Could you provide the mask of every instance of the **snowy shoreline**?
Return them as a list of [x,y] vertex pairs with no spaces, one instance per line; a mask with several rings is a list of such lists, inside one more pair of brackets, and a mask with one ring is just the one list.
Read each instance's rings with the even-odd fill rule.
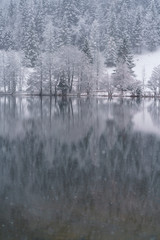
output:
[[54,95],[56,94],[49,95],[51,94],[43,94],[41,95],[37,93],[32,93],[34,94],[28,93],[18,93],[10,94],[0,93],[0,97],[6,97],[10,96],[15,97],[56,97],[73,97],[77,98],[86,97],[95,97],[112,98],[160,98],[160,95],[155,96],[150,94],[144,95],[138,96],[140,95],[126,94],[123,95],[119,94],[112,94],[112,96],[107,94],[108,93],[102,92],[100,94],[96,93],[91,93],[88,95],[87,93],[77,94],[70,94],[64,95],[60,94]]

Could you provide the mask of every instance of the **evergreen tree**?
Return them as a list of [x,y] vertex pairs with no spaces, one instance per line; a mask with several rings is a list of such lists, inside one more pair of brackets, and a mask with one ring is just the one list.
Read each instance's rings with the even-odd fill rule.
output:
[[35,21],[34,20],[33,13],[31,10],[30,16],[29,25],[28,23],[27,31],[25,35],[25,45],[24,49],[25,57],[25,62],[28,67],[34,67],[36,63],[38,57],[39,51],[39,46],[38,35],[36,31]]
[[0,11],[0,49],[3,49],[4,45],[3,47],[3,39],[4,35],[5,23],[4,18],[2,12],[3,14],[3,10],[1,8]]
[[133,55],[131,53],[128,43],[126,39],[123,39],[123,41],[118,51],[118,54],[117,63],[127,64],[127,65],[129,69],[131,74],[134,75],[134,73],[133,69],[135,66],[135,65],[133,61]]
[[112,67],[116,65],[117,59],[117,48],[116,44],[114,40],[114,38],[110,37],[107,44],[105,51],[105,63],[108,67]]
[[29,7],[29,6],[26,0],[20,0],[19,5],[19,21],[17,25],[18,29],[18,34],[17,32],[19,43],[19,48],[23,50],[26,48],[27,34],[28,29],[30,20]]
[[36,9],[34,9],[35,15],[34,19],[35,23],[35,30],[37,33],[38,41],[40,45],[43,41],[43,35],[45,28],[45,15],[43,10],[41,6],[41,4],[37,4],[39,5],[34,6],[38,8]]
[[62,1],[61,10],[61,15],[62,19],[65,18],[66,18],[66,20],[68,24],[69,27],[76,26],[78,22],[79,11],[78,10],[76,6],[76,1],[74,0],[64,0]]
[[19,10],[21,14],[25,9],[27,1],[25,0],[20,0],[19,3]]
[[119,30],[120,24],[118,27],[118,20],[116,10],[116,5],[114,1],[111,4],[111,5],[108,11],[107,12],[106,20],[105,20],[107,24],[106,26],[107,28],[107,34],[108,36],[113,38],[118,42],[121,37],[120,28]]
[[155,2],[154,0],[151,0],[150,4],[147,9],[144,23],[144,34],[146,47],[151,51],[155,50],[157,48],[159,40],[158,28],[158,24],[157,23],[159,18],[158,16],[158,12],[156,7]]
[[48,15],[50,12],[50,7],[49,0],[42,0],[42,8],[44,12],[45,15]]
[[69,24],[68,26],[68,21],[66,15],[65,17],[64,15],[63,20],[61,23],[59,33],[59,45],[62,46],[67,45],[71,45],[72,41],[72,30],[70,26]]
[[58,35],[57,28],[54,27],[52,21],[52,19],[49,19],[46,25],[43,35],[43,50],[49,52],[53,52],[57,49],[59,42],[56,42],[57,38],[58,40]]
[[128,8],[127,3],[128,2],[124,1],[121,8],[120,15],[119,24],[119,28],[121,32],[121,39],[126,38],[128,38],[128,41],[130,41],[130,30],[131,26],[130,21],[130,13]]
[[134,73],[133,68],[135,66],[133,62],[133,57],[129,49],[129,47],[126,39],[124,39],[118,51],[118,56],[117,60],[115,73],[113,75],[113,79],[114,85],[117,89],[121,91],[121,92],[123,96],[123,92],[127,90],[132,90],[132,87],[135,81],[134,77]]
[[8,14],[7,18],[8,16],[7,22],[8,20],[8,24],[12,29],[12,31],[15,31],[14,27],[15,29],[15,22],[17,18],[17,7],[16,3],[12,0],[10,0],[10,2],[8,8]]
[[136,53],[141,53],[143,39],[142,24],[142,18],[141,13],[142,12],[138,11],[135,18],[135,22],[133,30],[133,34],[132,39],[133,46],[135,50]]
[[83,48],[81,48],[82,52],[84,52],[88,59],[89,59],[90,63],[93,63],[93,58],[91,53],[90,48],[88,41],[89,40],[85,37],[84,41],[81,47]]
[[96,58],[97,52],[98,51],[99,53],[100,49],[100,33],[99,24],[97,20],[95,20],[92,24],[91,28],[90,35],[89,43],[91,51],[93,58],[93,59]]
[[60,24],[61,32],[61,39],[64,43],[65,45],[68,44],[68,45],[76,43],[75,42],[75,38],[76,40],[75,33],[76,27],[78,23],[79,18],[79,12],[76,6],[76,1],[74,0],[64,0],[62,1],[61,10],[61,14],[60,12],[61,20],[61,26]]
[[12,32],[9,30],[7,30],[4,35],[3,42],[3,48],[7,51],[13,49],[14,49],[14,44]]
[[12,1],[14,0],[10,0],[10,2],[8,8],[8,13],[10,18],[13,18],[15,15],[16,4]]
[[124,91],[131,90],[132,90],[132,87],[135,81],[135,80],[132,74],[131,73],[127,63],[125,62],[118,62],[116,68],[116,69],[112,77],[113,77],[113,84],[116,89],[120,91],[123,96]]
[[87,19],[84,17],[85,18],[81,18],[78,23],[76,35],[75,45],[79,47],[81,50],[84,43],[85,38],[89,36],[89,28],[87,23]]
[[157,89],[159,94],[160,94],[160,65],[154,68],[150,79],[148,83],[149,88],[154,91],[154,94],[157,95]]

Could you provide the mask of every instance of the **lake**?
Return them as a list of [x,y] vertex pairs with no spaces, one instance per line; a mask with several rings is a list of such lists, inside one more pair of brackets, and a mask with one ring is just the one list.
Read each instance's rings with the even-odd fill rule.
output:
[[56,99],[48,97],[7,97],[0,97],[0,240],[160,240],[160,110],[160,100],[120,99],[109,100],[104,98],[86,98]]

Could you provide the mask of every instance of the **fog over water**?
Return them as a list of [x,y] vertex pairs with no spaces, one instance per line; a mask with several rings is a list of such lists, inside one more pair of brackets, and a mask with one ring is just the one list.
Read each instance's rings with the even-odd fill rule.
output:
[[146,100],[118,99],[110,101],[106,99],[88,99],[84,98],[74,99],[56,99],[48,97],[41,98],[37,97],[0,97],[0,240],[49,240],[53,239],[60,240],[104,240],[109,239],[130,240],[155,240],[160,238],[159,224],[160,220],[160,116],[160,100]]

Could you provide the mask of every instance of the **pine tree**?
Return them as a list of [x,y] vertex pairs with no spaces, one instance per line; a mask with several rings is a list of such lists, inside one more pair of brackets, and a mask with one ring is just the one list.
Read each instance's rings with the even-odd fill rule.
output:
[[10,2],[8,8],[8,23],[12,29],[13,30],[14,30],[16,18],[17,18],[17,7],[16,3],[12,0],[10,0]]
[[25,35],[25,45],[24,49],[25,57],[25,62],[28,67],[34,67],[36,63],[38,57],[39,51],[39,45],[38,36],[36,30],[35,22],[34,20],[33,13],[31,10],[30,15],[30,20],[28,25],[26,34]]
[[128,2],[124,1],[121,8],[119,23],[119,28],[121,32],[121,39],[126,38],[128,38],[128,41],[130,41],[130,26],[131,28],[130,21],[130,13],[128,8],[127,3]]
[[135,20],[135,22],[133,30],[133,34],[132,39],[133,46],[135,50],[136,53],[141,53],[143,39],[142,24],[142,18],[140,10],[139,10],[136,15]]
[[105,63],[108,67],[112,67],[116,65],[117,57],[117,48],[116,44],[114,40],[114,38],[110,37],[107,44],[105,51]]
[[19,3],[19,11],[22,13],[25,9],[23,8],[27,6],[26,5],[27,1],[25,0],[20,0]]
[[126,39],[123,39],[123,41],[118,51],[118,54],[117,63],[127,64],[127,65],[129,69],[131,74],[134,75],[134,73],[133,69],[135,66],[135,65],[133,61],[133,55],[131,53],[128,43]]
[[57,43],[56,41],[58,37],[58,32],[56,32],[57,28],[54,27],[52,21],[52,19],[49,19],[46,25],[43,35],[43,50],[49,52],[53,52],[57,49],[58,45],[58,41]]
[[3,11],[4,10],[0,9],[0,49],[3,49],[4,45],[3,47],[3,39],[4,35],[5,23],[3,15]]
[[72,41],[72,30],[69,24],[68,23],[67,17],[65,15],[63,18],[63,22],[62,20],[59,32],[59,45],[62,46],[67,45],[71,45]]
[[134,73],[133,68],[135,66],[133,62],[133,57],[131,53],[126,39],[124,39],[118,51],[118,56],[117,60],[115,73],[113,75],[113,79],[114,85],[117,89],[121,91],[121,92],[123,96],[123,92],[127,90],[132,90],[132,86],[135,81],[134,77]]
[[50,12],[50,7],[49,0],[42,0],[42,8],[44,12],[45,15],[48,15]]
[[78,10],[76,6],[76,1],[74,0],[63,0],[62,5],[62,9],[61,13],[62,19],[65,17],[68,23],[68,25],[69,27],[76,26],[78,22],[79,11]]
[[4,35],[3,42],[3,46],[6,51],[13,49],[14,49],[14,44],[12,32],[9,30],[7,30]]
[[115,41],[119,41],[117,40],[121,37],[120,30],[118,24],[118,22],[116,10],[116,5],[114,1],[111,4],[111,5],[107,13],[106,19],[107,27],[107,34],[109,37],[109,38],[111,37],[115,39]]
[[90,47],[93,58],[93,61],[96,57],[97,53],[97,50],[99,53],[100,49],[100,31],[99,24],[97,20],[95,20],[92,24],[90,33],[89,42]]
[[18,31],[17,36],[18,34],[19,47],[22,51],[23,50],[26,48],[26,43],[27,33],[29,25],[30,20],[29,7],[29,6],[26,0],[20,0],[19,5],[19,20],[17,25],[18,27]]
[[132,85],[133,85],[135,81],[133,75],[132,75],[128,66],[126,62],[122,63],[123,62],[118,62],[116,68],[115,72],[112,77],[113,77],[113,84],[116,89],[120,91],[123,96],[124,91],[131,90],[132,90]]
[[35,23],[35,29],[37,33],[39,45],[40,44],[43,42],[43,35],[45,28],[45,15],[43,10],[40,4],[34,6],[38,8],[36,9],[34,9],[35,15],[34,19]]
[[8,8],[8,12],[10,17],[11,17],[12,19],[15,14],[15,7],[16,7],[14,2],[12,1],[14,0],[10,0],[10,2]]
[[157,95],[157,89],[160,95],[160,65],[158,66],[153,69],[153,70],[150,80],[149,79],[148,85],[150,89],[154,90],[154,94]]
[[151,51],[155,50],[157,48],[159,40],[158,27],[158,22],[159,16],[158,18],[158,13],[155,2],[154,0],[151,0],[150,4],[147,9],[144,23],[144,35],[146,47]]
[[79,18],[79,12],[76,6],[76,1],[74,0],[63,0],[61,5],[60,20],[61,20],[60,29],[61,41],[64,42],[64,45],[69,44],[67,45],[74,44],[75,42],[75,35],[76,27],[78,23]]
[[92,62],[93,64],[93,58],[91,54],[90,47],[89,46],[88,39],[85,37],[84,41],[82,45],[82,49],[81,47],[82,53],[83,51],[89,60],[91,64]]

